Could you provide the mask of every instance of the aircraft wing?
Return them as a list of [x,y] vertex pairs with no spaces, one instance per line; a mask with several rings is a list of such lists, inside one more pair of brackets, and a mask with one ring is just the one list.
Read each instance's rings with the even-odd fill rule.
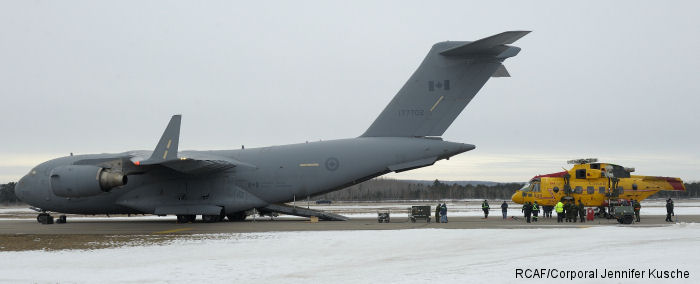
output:
[[255,168],[255,166],[238,161],[232,158],[207,152],[178,152],[181,115],[174,115],[162,135],[158,143],[153,151],[133,151],[128,153],[130,161],[137,166],[161,166],[169,168],[182,173],[191,174],[203,174],[227,170],[239,166],[251,167]]

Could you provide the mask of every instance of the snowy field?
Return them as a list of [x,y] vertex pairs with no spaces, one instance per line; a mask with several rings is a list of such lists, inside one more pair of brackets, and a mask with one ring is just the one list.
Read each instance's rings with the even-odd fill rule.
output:
[[[372,231],[337,231],[214,234],[211,239],[187,240],[182,239],[159,245],[86,250],[0,252],[0,282],[5,283],[303,283],[422,283],[430,281],[447,283],[700,283],[700,224],[680,224],[650,228],[633,228],[621,226],[549,229],[481,229],[461,230],[427,229]],[[690,274],[690,279],[577,279],[573,281],[558,279],[515,279],[516,269],[541,269],[566,270],[626,270],[630,269],[687,270]]]

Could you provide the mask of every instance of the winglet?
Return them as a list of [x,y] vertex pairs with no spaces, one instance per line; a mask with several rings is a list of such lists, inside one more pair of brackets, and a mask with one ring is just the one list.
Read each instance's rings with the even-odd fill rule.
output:
[[139,165],[149,165],[156,164],[171,160],[177,159],[181,119],[181,115],[173,115],[170,121],[162,135],[150,158],[139,163]]

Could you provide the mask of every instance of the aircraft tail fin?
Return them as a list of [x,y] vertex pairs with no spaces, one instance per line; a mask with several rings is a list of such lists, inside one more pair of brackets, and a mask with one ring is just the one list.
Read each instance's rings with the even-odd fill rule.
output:
[[147,160],[139,162],[142,165],[158,164],[163,162],[177,159],[181,119],[181,115],[173,115],[170,121],[162,135],[151,156]]
[[511,77],[502,62],[506,59],[518,55],[520,48],[507,45],[512,43],[529,33],[529,31],[509,31],[471,42],[441,42],[434,45],[418,68],[374,122],[361,137],[412,137],[441,136],[486,82],[492,77]]

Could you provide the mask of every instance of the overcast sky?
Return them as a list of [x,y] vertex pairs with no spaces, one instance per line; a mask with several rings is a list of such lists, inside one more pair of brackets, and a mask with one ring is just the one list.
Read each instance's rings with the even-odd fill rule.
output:
[[153,148],[172,114],[183,114],[180,149],[221,149],[262,146],[355,137],[363,133],[409,77],[435,42],[450,40],[474,40],[508,30],[533,30],[515,44],[523,49],[519,55],[504,62],[513,77],[491,79],[444,135],[445,140],[475,144],[478,148],[427,168],[389,176],[406,179],[524,181],[537,174],[559,171],[567,159],[591,157],[636,168],[638,174],[676,176],[692,182],[700,179],[700,86],[700,1],[441,1],[264,1],[111,1],[1,1],[0,6],[0,183],[16,180],[43,160],[68,155]]

